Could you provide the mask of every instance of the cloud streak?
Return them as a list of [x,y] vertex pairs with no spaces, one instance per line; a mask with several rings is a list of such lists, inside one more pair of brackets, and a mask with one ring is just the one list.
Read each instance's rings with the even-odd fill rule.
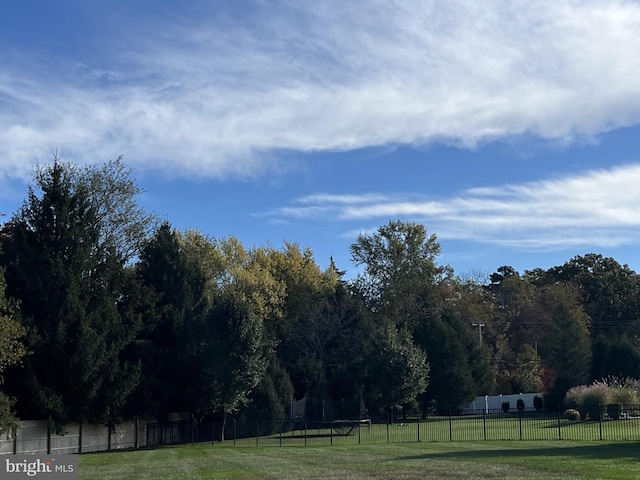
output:
[[266,213],[272,218],[336,220],[347,225],[351,235],[359,230],[369,231],[373,222],[378,224],[397,218],[422,222],[441,239],[456,239],[508,247],[528,251],[546,251],[585,246],[612,247],[636,243],[640,240],[640,212],[637,207],[640,203],[640,192],[637,187],[640,180],[640,165],[629,165],[607,170],[596,170],[577,176],[512,185],[471,189],[451,198],[429,199],[396,195],[371,194],[361,195],[332,195],[325,193],[301,198],[294,201],[300,206],[290,206]]
[[513,135],[528,134],[554,141],[594,135],[640,122],[640,5],[635,2],[605,0],[529,2],[459,0],[452,2],[409,1],[347,2],[335,1],[298,4],[287,2],[244,2],[237,10],[215,11],[205,3],[142,19],[126,20],[129,11],[121,10],[93,40],[97,50],[92,55],[50,58],[44,72],[15,58],[32,54],[44,58],[47,51],[18,51],[0,66],[0,140],[6,152],[0,163],[0,176],[27,175],[32,164],[58,147],[72,161],[104,161],[121,153],[138,169],[157,169],[181,175],[254,177],[279,166],[279,151],[317,152],[399,144],[423,145],[435,141],[467,146]]

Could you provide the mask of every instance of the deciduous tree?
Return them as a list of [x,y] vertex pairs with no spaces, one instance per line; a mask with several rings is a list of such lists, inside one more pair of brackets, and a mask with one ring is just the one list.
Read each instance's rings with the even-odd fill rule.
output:
[[[18,309],[16,304],[5,297],[5,288],[4,271],[0,267],[0,385],[3,385],[3,373],[7,367],[14,365],[19,364],[27,353],[24,343],[25,330],[17,319]],[[4,432],[16,426],[14,414],[12,412],[13,400],[0,391],[0,433]]]
[[197,373],[196,381],[202,393],[200,407],[200,413],[209,413],[221,411],[223,418],[222,430],[224,439],[224,431],[227,417],[248,401],[250,395],[262,378],[266,367],[263,346],[263,323],[245,301],[236,297],[231,293],[224,293],[214,300],[214,304],[201,324],[190,329],[188,347],[193,359],[193,367]]
[[378,326],[373,336],[366,362],[367,374],[366,396],[368,404],[373,411],[387,411],[393,407],[415,402],[418,395],[424,392],[428,385],[430,368],[425,353],[414,342],[410,333],[405,328],[399,329],[392,322],[388,321]]

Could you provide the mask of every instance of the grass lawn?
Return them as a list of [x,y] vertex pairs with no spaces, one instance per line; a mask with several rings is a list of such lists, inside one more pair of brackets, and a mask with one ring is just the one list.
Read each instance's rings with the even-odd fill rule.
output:
[[438,443],[430,442],[394,444],[272,447],[238,446],[205,443],[150,450],[88,454],[79,456],[79,479],[121,480],[156,479],[260,478],[285,479],[482,479],[516,480],[527,479],[640,479],[640,443],[626,442],[577,442],[556,440],[549,441],[471,442]]

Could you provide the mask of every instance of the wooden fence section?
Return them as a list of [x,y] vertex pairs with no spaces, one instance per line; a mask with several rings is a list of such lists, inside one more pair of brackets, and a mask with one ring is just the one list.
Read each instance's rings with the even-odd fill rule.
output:
[[146,446],[146,422],[135,421],[118,424],[111,432],[105,425],[89,425],[83,424],[65,426],[62,434],[58,434],[50,429],[47,421],[19,421],[17,431],[0,435],[0,454],[22,454],[26,453],[63,454],[73,454],[113,450],[139,448]]

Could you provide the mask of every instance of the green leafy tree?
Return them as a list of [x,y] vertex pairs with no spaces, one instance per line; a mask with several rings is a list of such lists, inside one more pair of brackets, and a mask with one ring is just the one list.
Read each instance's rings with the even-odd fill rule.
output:
[[[3,382],[2,375],[6,368],[20,363],[22,359],[27,353],[24,343],[25,330],[16,318],[18,311],[17,306],[6,298],[5,293],[5,287],[4,272],[0,268],[0,386]],[[15,417],[12,412],[13,400],[0,391],[0,433],[5,432],[16,426]]]
[[[493,296],[494,302],[493,317],[486,324],[484,339],[496,380],[496,390],[500,393],[519,393],[525,391],[540,391],[530,389],[542,384],[542,370],[538,368],[541,360],[535,360],[535,351],[547,334],[553,311],[557,302],[551,302],[547,297],[555,298],[551,291],[546,291],[528,271],[523,277],[511,267],[504,266],[491,276],[491,281],[486,290]],[[565,289],[563,285],[553,286],[559,291]]]
[[543,371],[542,362],[534,346],[528,345],[524,345],[518,354],[516,360],[517,364],[514,379],[514,385],[515,389],[523,393],[531,393],[540,392],[543,387],[542,381]]
[[265,337],[275,350],[280,363],[288,373],[294,388],[294,398],[306,397],[307,414],[321,416],[323,401],[329,398],[326,373],[327,361],[335,351],[335,338],[341,335],[337,332],[331,334],[334,340],[325,341],[321,332],[328,332],[328,324],[335,323],[339,315],[328,306],[337,285],[337,277],[333,271],[324,271],[318,266],[310,248],[302,249],[296,243],[286,242],[282,248],[268,247],[253,249],[253,262],[258,271],[266,272],[281,289],[281,302],[278,316],[265,317]]
[[285,242],[284,247],[279,249],[270,247],[256,250],[256,263],[263,269],[269,272],[283,288],[282,315],[276,321],[267,324],[269,334],[282,340],[280,352],[284,361],[287,366],[290,359],[286,358],[286,348],[296,324],[312,308],[316,308],[317,302],[322,302],[336,288],[337,278],[332,270],[322,271],[316,262],[312,251],[308,248],[302,249],[296,243]]
[[220,411],[222,415],[222,440],[224,440],[224,431],[228,414],[235,412],[248,401],[251,393],[256,388],[264,374],[265,362],[263,343],[263,324],[245,301],[227,293],[218,297],[202,323],[189,331],[189,350],[193,357],[193,367],[197,373],[197,385],[203,393],[201,397],[200,412],[205,413]]
[[427,310],[437,312],[441,304],[440,286],[447,283],[451,273],[450,268],[439,266],[434,262],[440,253],[440,245],[435,235],[428,235],[425,227],[421,224],[398,221],[392,221],[382,226],[373,234],[361,234],[350,247],[353,262],[358,266],[363,265],[365,270],[356,278],[354,285],[363,296],[371,309],[393,320],[399,325],[406,325],[412,328],[418,316],[423,317]]
[[116,159],[97,166],[89,166],[73,169],[73,183],[84,186],[89,193],[89,202],[95,213],[95,227],[99,233],[99,242],[102,248],[111,248],[126,261],[130,261],[139,254],[144,244],[158,224],[157,218],[152,214],[147,213],[136,201],[136,197],[141,195],[143,191],[132,178],[132,170],[126,168],[121,156]]
[[19,311],[17,305],[5,296],[6,286],[4,278],[4,270],[0,267],[0,368],[0,374],[9,366],[20,363],[23,357],[27,354],[27,350],[24,344],[24,337],[26,332],[17,317]]
[[408,332],[413,342],[427,354],[430,364],[430,382],[425,395],[421,395],[424,410],[427,402],[435,402],[441,408],[470,400],[481,389],[491,388],[484,386],[488,371],[470,324],[462,325],[463,317],[453,305],[461,298],[450,267],[437,266],[436,259],[440,252],[440,246],[435,235],[428,235],[425,227],[419,224],[393,220],[373,234],[361,235],[351,247],[352,258],[357,265],[364,265],[364,270],[355,280],[354,289],[363,296],[375,323],[393,322],[400,330]]
[[548,284],[560,282],[570,283],[578,287],[582,297],[582,303],[586,312],[592,320],[591,331],[594,339],[601,333],[609,335],[635,334],[640,316],[640,277],[626,265],[620,265],[615,259],[592,253],[582,256],[577,256],[561,266],[547,270],[541,280]]
[[243,302],[262,323],[263,327],[262,353],[267,366],[260,381],[248,398],[255,403],[240,414],[245,418],[252,418],[257,415],[264,419],[271,418],[282,419],[293,394],[289,391],[292,387],[289,373],[275,352],[276,346],[282,342],[281,327],[285,298],[286,287],[283,281],[274,275],[273,248],[255,248],[248,251],[236,237],[231,237],[220,239],[210,238],[196,231],[186,231],[181,240],[185,253],[192,262],[199,265],[206,279],[206,300],[212,304],[220,297],[231,296],[239,302]]
[[294,367],[294,373],[300,377],[305,386],[308,414],[318,417],[327,416],[349,417],[354,418],[359,415],[363,375],[363,362],[364,346],[369,329],[366,324],[360,302],[348,290],[344,284],[339,283],[333,292],[327,292],[324,298],[309,306],[308,311],[302,313],[299,320],[295,325],[289,343],[290,355],[298,360]]
[[426,355],[414,342],[410,333],[405,329],[399,329],[391,322],[385,322],[377,328],[372,340],[366,362],[367,374],[367,387],[365,392],[368,404],[374,412],[388,411],[392,408],[415,402],[418,395],[424,392],[429,382],[429,375],[430,369]]
[[181,237],[182,247],[192,263],[199,265],[207,281],[206,292],[207,300],[212,303],[219,294],[231,293],[251,307],[254,313],[268,325],[276,324],[281,319],[285,293],[285,286],[282,281],[274,276],[268,256],[269,250],[260,248],[247,250],[237,238],[232,236],[221,239],[211,238],[193,230],[185,232]]
[[31,395],[20,397],[18,406],[28,404],[57,425],[72,421],[114,422],[118,418],[122,405],[139,380],[139,366],[122,361],[123,350],[131,343],[139,328],[139,317],[126,315],[132,278],[124,269],[124,258],[111,246],[101,243],[96,212],[86,185],[75,182],[74,167],[55,160],[52,166],[40,168],[35,176],[39,192],[30,186],[27,200],[4,229],[2,261],[6,268],[7,293],[20,302],[21,317],[27,332],[27,346],[34,353],[26,358],[23,380]]

